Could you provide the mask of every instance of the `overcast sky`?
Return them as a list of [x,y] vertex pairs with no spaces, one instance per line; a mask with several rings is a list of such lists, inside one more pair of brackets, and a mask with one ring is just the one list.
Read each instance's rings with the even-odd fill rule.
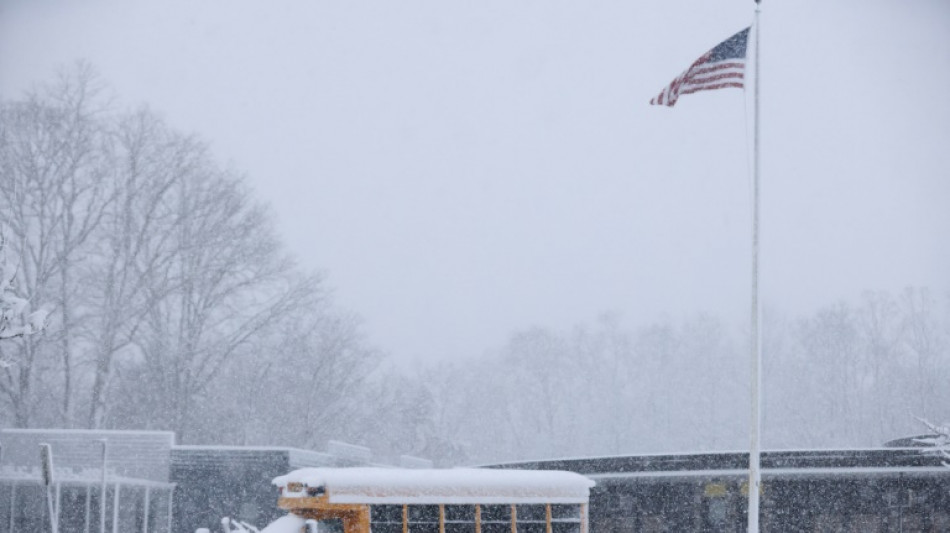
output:
[[[535,324],[562,328],[614,310],[631,323],[704,311],[744,325],[749,302],[751,94],[732,89],[686,96],[672,109],[649,106],[647,102],[699,55],[753,21],[753,1],[686,0],[669,2],[512,0],[471,2],[168,0],[5,0],[0,8],[0,97],[15,98],[30,84],[51,79],[56,68],[81,58],[90,60],[126,107],[146,103],[176,127],[208,139],[218,159],[246,173],[259,198],[274,207],[285,242],[306,268],[325,270],[340,304],[364,316],[372,342],[404,361],[477,355],[504,342],[509,332]],[[865,0],[766,2],[762,13],[763,298],[767,305],[798,314],[869,289],[897,290],[910,284],[950,290],[950,1]]]

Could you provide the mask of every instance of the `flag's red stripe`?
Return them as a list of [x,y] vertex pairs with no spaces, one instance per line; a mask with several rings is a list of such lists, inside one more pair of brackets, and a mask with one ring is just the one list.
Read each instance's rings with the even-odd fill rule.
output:
[[731,63],[720,63],[714,64],[710,66],[697,69],[690,71],[694,75],[700,75],[725,69],[734,68],[741,70],[744,69],[745,64],[743,63],[729,62]]
[[717,89],[734,87],[737,88],[744,88],[744,85],[741,83],[729,82],[728,83],[700,86],[696,87],[692,87],[682,90],[679,94],[681,95],[694,93],[707,90],[713,90]]
[[686,81],[684,85],[694,85],[703,84],[724,79],[744,79],[744,73],[730,72],[728,73],[723,73],[703,78],[692,78]]
[[[743,82],[739,81],[724,83],[715,83],[725,79],[736,80],[744,80],[744,63],[729,62],[698,69],[691,68],[676,78],[656,97],[650,100],[651,105],[662,105],[673,106],[681,94],[689,94],[703,90],[710,90],[727,87],[733,87],[744,88]],[[714,72],[719,74],[707,75]],[[701,58],[698,63],[706,58]]]

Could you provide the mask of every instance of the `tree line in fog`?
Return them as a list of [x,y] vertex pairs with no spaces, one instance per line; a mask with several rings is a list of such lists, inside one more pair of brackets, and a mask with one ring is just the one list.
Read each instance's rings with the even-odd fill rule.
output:
[[[709,315],[624,327],[616,316],[607,315],[592,323],[561,331],[535,327],[515,334],[491,359],[445,365],[426,380],[433,393],[438,433],[457,443],[466,461],[481,462],[567,456],[746,450],[748,446],[750,407],[748,335],[740,328]],[[789,317],[767,311],[763,329],[763,444],[766,449],[879,447],[890,440],[929,432],[915,416],[939,422],[950,417],[950,295],[933,293],[926,288],[908,288],[897,294],[870,290],[851,302],[836,302],[805,316]]]
[[[541,327],[518,331],[489,355],[397,371],[365,340],[357,317],[334,306],[325,279],[298,267],[275,233],[272,212],[255,200],[240,174],[216,162],[204,141],[177,131],[149,109],[122,110],[110,103],[106,88],[88,66],[80,65],[18,98],[0,103],[0,215],[7,261],[16,265],[15,292],[51,312],[45,333],[0,341],[0,422],[1,426],[173,430],[183,444],[277,445],[321,449],[329,438],[370,446],[381,459],[408,453],[452,464],[578,455],[745,449],[748,424],[748,340],[741,329],[708,314],[632,327],[611,314],[563,332]],[[767,448],[870,446],[923,430],[912,415],[940,421],[950,400],[950,321],[946,296],[915,288],[897,294],[874,292],[795,318],[768,312],[764,327],[764,443]]]

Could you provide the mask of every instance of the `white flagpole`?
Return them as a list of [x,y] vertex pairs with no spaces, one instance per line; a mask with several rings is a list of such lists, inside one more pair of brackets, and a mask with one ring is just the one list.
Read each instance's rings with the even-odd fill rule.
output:
[[760,161],[760,49],[759,45],[760,27],[759,19],[760,9],[760,0],[756,0],[754,25],[755,35],[754,120],[753,188],[752,252],[751,329],[750,333],[751,341],[751,415],[748,496],[748,533],[759,533],[759,517],[761,476],[760,469],[760,423],[761,345],[760,324],[761,308],[759,298],[759,273]]

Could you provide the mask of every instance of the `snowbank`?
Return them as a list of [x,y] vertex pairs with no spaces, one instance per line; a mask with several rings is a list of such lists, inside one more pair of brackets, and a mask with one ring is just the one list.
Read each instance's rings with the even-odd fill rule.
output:
[[302,533],[306,521],[302,518],[292,514],[289,514],[276,520],[263,529],[260,533]]

